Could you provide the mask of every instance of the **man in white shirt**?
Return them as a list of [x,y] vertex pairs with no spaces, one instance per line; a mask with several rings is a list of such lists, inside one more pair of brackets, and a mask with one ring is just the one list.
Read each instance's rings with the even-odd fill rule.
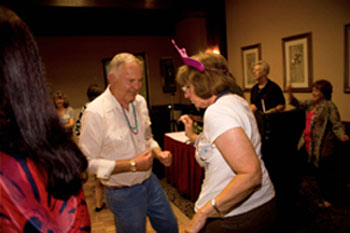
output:
[[172,156],[169,151],[162,151],[152,136],[150,119],[146,102],[142,96],[138,94],[142,84],[143,72],[143,63],[130,53],[120,53],[115,56],[110,63],[108,78],[110,84],[104,92],[90,104],[84,112],[80,140],[80,147],[89,160],[89,172],[97,174],[105,188],[106,201],[115,218],[116,229],[118,233],[136,233],[145,232],[146,215],[148,216],[153,228],[158,232],[178,232],[177,221],[165,193],[161,187],[157,178],[152,172],[152,165],[154,156],[166,166],[171,166]]

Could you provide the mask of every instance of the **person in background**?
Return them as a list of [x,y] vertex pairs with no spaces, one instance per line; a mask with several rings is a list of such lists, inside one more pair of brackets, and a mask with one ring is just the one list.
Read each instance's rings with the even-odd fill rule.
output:
[[72,135],[73,131],[74,121],[74,112],[73,108],[69,106],[69,101],[66,95],[61,91],[56,91],[53,95],[53,100],[58,114],[59,114],[61,121],[65,128],[67,133],[70,135]]
[[274,82],[269,79],[268,76],[270,68],[268,64],[264,61],[258,61],[254,66],[252,72],[257,82],[251,89],[250,106],[253,112],[258,111],[265,113],[279,112],[285,110],[285,99],[282,91],[280,87]]
[[70,137],[66,137],[65,129],[60,125],[60,120],[48,94],[41,60],[35,40],[27,25],[12,11],[0,5],[0,144],[0,232],[50,232],[54,233],[71,232],[90,232],[90,220],[84,194],[82,190],[83,175],[87,168],[88,162],[76,144]]
[[[79,114],[78,118],[76,122],[75,132],[77,137],[77,140],[79,140],[81,126],[81,122],[82,116],[89,103],[99,96],[103,91],[97,84],[92,84],[88,86],[87,92],[88,102],[83,106]],[[95,195],[96,205],[95,212],[99,212],[104,209],[105,205],[103,201],[103,187],[99,179],[98,179],[94,174],[93,179],[95,179]]]
[[176,80],[183,90],[185,98],[189,99],[198,108],[206,108],[204,116],[203,132],[198,135],[193,132],[192,121],[187,114],[180,117],[185,126],[186,135],[195,142],[197,162],[205,169],[205,175],[199,197],[195,204],[195,214],[190,222],[186,227],[185,232],[269,232],[274,227],[275,211],[275,191],[261,157],[261,141],[254,115],[245,99],[230,90],[234,80],[230,77],[226,59],[220,55],[208,53],[200,53],[190,58],[184,53],[184,49],[180,49],[175,45],[183,59],[185,64],[178,69]]
[[87,93],[88,101],[82,108],[75,123],[76,127],[75,128],[75,133],[78,138],[80,135],[81,125],[81,121],[83,113],[87,107],[87,105],[102,93],[104,91],[96,84],[91,84],[88,86]]
[[331,100],[333,88],[330,82],[326,80],[319,80],[312,84],[312,98],[304,101],[300,101],[293,95],[291,85],[288,85],[287,90],[289,103],[297,108],[305,110],[306,116],[305,129],[301,138],[300,139],[298,147],[301,156],[301,160],[305,162],[307,171],[316,176],[320,186],[321,194],[316,201],[319,207],[330,207],[331,203],[327,200],[330,196],[331,188],[333,181],[330,175],[334,169],[334,146],[336,142],[335,140],[338,139],[343,142],[349,141],[349,136],[345,134],[345,127],[341,121],[339,113],[335,103]]
[[145,232],[146,216],[149,217],[152,227],[158,232],[170,233],[178,231],[177,221],[166,195],[160,184],[158,179],[152,172],[153,159],[156,158],[166,166],[170,166],[172,162],[172,154],[168,151],[162,151],[157,142],[153,139],[150,119],[145,98],[138,94],[142,84],[143,74],[143,62],[130,53],[119,53],[111,60],[108,78],[110,84],[102,94],[89,104],[83,115],[81,132],[79,144],[89,161],[89,170],[100,178],[104,188],[107,205],[114,215],[117,233],[140,233]]

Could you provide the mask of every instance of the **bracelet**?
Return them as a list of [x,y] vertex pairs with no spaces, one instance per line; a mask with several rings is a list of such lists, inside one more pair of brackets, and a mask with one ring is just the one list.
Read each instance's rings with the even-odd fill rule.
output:
[[215,210],[219,216],[219,217],[223,217],[222,213],[220,211],[216,205],[216,202],[214,197],[211,201],[211,204],[212,206]]

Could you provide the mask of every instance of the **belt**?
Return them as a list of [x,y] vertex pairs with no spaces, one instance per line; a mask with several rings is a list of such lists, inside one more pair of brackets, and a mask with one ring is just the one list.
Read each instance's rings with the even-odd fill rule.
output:
[[103,184],[104,187],[111,190],[121,189],[131,187],[129,186],[111,186]]

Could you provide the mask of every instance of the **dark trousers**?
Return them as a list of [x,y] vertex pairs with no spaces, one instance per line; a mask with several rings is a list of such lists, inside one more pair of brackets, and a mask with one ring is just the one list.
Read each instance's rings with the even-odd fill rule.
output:
[[215,232],[226,233],[233,233],[237,232],[242,233],[269,233],[274,232],[276,213],[276,202],[274,197],[273,199],[266,203],[252,210],[242,214],[235,216],[224,218],[209,218],[206,223],[205,227],[199,233],[211,233]]
[[320,190],[316,197],[321,201],[322,200],[334,201],[336,198],[337,190],[339,187],[339,180],[341,180],[342,172],[342,167],[338,158],[336,154],[333,154],[325,157],[321,157],[319,161],[319,166],[317,167],[312,163],[308,163],[307,160],[308,155],[304,147],[299,152],[298,157],[299,155],[299,161],[301,167],[299,177],[300,184],[304,176],[314,177],[317,182],[318,188],[317,186],[316,190]]

